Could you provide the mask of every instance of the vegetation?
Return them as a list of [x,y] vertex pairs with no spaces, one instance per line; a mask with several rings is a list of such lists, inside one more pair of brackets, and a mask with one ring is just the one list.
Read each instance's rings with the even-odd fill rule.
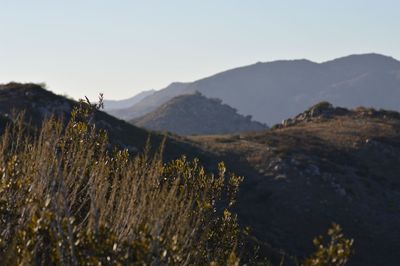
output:
[[162,164],[161,151],[150,157],[148,150],[130,159],[127,151],[115,150],[110,153],[106,133],[98,130],[91,122],[91,106],[82,102],[72,113],[72,117],[65,128],[61,120],[54,118],[46,120],[38,132],[31,132],[20,117],[14,125],[7,128],[0,141],[0,226],[1,232],[0,255],[5,265],[49,265],[75,265],[178,264],[235,264],[239,262],[236,252],[240,245],[237,217],[230,210],[242,178],[232,175],[226,177],[224,164],[220,163],[218,175],[207,175],[197,160],[188,161],[183,157],[167,164]]
[[350,239],[345,238],[342,232],[342,228],[337,224],[332,224],[332,227],[328,231],[328,235],[330,238],[324,245],[324,238],[321,236],[315,238],[313,242],[316,249],[315,253],[305,260],[304,266],[323,266],[344,265],[347,263],[350,256],[352,252],[352,248],[354,241]]
[[320,102],[309,108],[306,112],[311,112],[313,110],[319,110],[328,109],[333,107],[332,104],[326,101],[321,101],[323,102]]
[[[250,249],[245,244],[246,231],[242,233],[239,228],[236,215],[231,211],[242,178],[233,174],[227,175],[224,163],[219,163],[217,175],[208,174],[197,160],[189,161],[184,157],[165,164],[162,160],[162,146],[157,153],[151,155],[149,143],[144,152],[133,157],[125,150],[111,150],[106,132],[97,129],[92,119],[93,111],[102,106],[82,101],[72,112],[68,123],[54,117],[47,119],[37,131],[24,124],[24,115],[18,115],[14,122],[8,125],[0,139],[0,259],[4,265],[213,265],[238,265],[242,263],[255,264],[261,263],[255,254],[246,252]],[[327,257],[326,253],[319,251],[310,260]],[[350,254],[346,251],[342,258],[341,263]]]

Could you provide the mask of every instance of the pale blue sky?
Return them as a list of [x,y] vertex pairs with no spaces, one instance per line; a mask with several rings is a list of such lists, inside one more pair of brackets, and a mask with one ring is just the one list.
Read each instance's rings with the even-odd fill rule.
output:
[[66,93],[76,98],[86,95],[92,98],[104,91],[106,98],[118,99],[129,97],[142,90],[163,88],[173,81],[192,81],[227,69],[262,61],[305,58],[319,62],[354,53],[378,52],[400,59],[400,0],[338,0],[334,1],[322,0],[263,1],[247,0],[187,0],[183,1],[167,0],[152,1],[112,0],[0,0],[0,83],[12,81],[31,82],[46,82],[51,90],[57,93]]

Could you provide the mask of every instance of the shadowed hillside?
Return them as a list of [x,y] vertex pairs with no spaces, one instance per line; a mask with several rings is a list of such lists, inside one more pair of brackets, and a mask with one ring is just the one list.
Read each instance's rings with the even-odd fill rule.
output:
[[236,110],[226,104],[222,104],[220,100],[216,99],[210,99],[203,96],[199,93],[179,96],[172,99],[154,111],[144,116],[130,121],[135,125],[149,129],[161,131],[167,131],[182,135],[194,135],[235,133],[247,131],[258,131],[267,129],[266,125],[251,120],[251,117],[247,117],[237,114]]
[[349,265],[397,265],[400,245],[400,234],[397,228],[400,222],[400,113],[362,108],[352,110],[332,107],[329,103],[321,103],[269,131],[257,133],[226,136],[198,136],[190,138],[206,150],[213,151],[225,155],[227,165],[241,165],[237,173],[246,176],[238,201],[238,212],[242,223],[251,226],[259,239],[293,254],[308,254],[312,246],[307,242],[316,231],[323,232],[327,225],[334,221],[342,225],[346,233],[356,240],[354,257]]
[[[9,83],[0,85],[0,113],[4,119],[13,120],[13,114],[25,110],[27,119],[32,123],[34,127],[39,127],[45,118],[49,118],[53,114],[59,117],[64,117],[64,120],[68,120],[73,106],[78,104],[66,98],[55,94],[42,88],[38,85],[34,84]],[[143,150],[146,144],[147,139],[150,138],[152,146],[157,148],[164,138],[164,135],[142,129],[100,111],[96,111],[93,118],[94,122],[98,128],[105,129],[108,133],[112,145],[116,145],[120,148],[127,149],[132,153],[136,153]],[[184,154],[190,157],[201,157],[202,152],[172,136],[167,136],[166,143],[165,158],[169,160],[177,158]],[[211,161],[207,156],[203,158],[206,164]],[[0,118],[0,126],[2,120]]]

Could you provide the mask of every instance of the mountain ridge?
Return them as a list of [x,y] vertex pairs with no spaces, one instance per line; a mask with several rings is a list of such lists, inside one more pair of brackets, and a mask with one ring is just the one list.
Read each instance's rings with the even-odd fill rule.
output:
[[153,89],[151,90],[142,91],[131,97],[127,99],[117,100],[111,100],[105,99],[104,102],[104,109],[107,110],[111,110],[115,109],[126,108],[131,106],[137,103],[146,97],[151,95],[155,93],[157,91]]
[[[228,70],[188,83],[174,83],[146,98],[134,106],[111,113],[121,118],[129,120],[143,115],[154,110],[162,104],[180,94],[191,94],[198,91],[210,98],[219,98],[225,103],[237,109],[240,114],[253,116],[255,120],[272,125],[298,113],[317,102],[328,101],[334,104],[350,108],[358,106],[368,106],[387,109],[400,110],[400,105],[392,99],[400,96],[400,62],[392,57],[371,53],[365,54],[351,55],[319,63],[313,62],[305,59],[295,60],[280,60],[262,63],[257,63]],[[383,94],[380,89],[385,90]]]

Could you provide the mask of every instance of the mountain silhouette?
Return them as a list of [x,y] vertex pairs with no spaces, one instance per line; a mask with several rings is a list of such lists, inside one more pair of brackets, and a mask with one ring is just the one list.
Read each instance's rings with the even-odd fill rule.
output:
[[317,102],[328,101],[335,105],[351,108],[359,106],[363,106],[396,110],[400,110],[400,62],[393,58],[378,54],[362,54],[348,56],[321,63],[317,63],[307,60],[285,60],[254,64],[229,70],[221,73],[189,83],[173,83],[167,87],[145,98],[138,103],[130,107],[111,112],[115,116],[127,120],[142,116],[154,110],[177,95],[194,93],[198,91],[207,97],[218,98],[227,104],[237,109],[240,114],[247,115],[252,115],[255,120],[271,125],[277,123],[302,111]]

